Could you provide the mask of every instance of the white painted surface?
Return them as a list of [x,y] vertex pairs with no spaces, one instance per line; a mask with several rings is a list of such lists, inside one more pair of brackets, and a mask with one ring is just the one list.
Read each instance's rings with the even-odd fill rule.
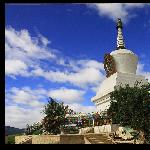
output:
[[87,128],[83,128],[79,129],[79,134],[84,134],[89,132],[93,130],[93,127],[85,127]]
[[110,55],[123,54],[123,53],[126,54],[131,54],[135,55],[131,50],[125,49],[118,49],[120,50],[115,50],[110,53]]
[[120,50],[116,50],[110,53],[110,55],[112,55],[115,61],[117,72],[125,73],[129,73],[136,74],[137,65],[138,61],[138,59],[137,55],[135,55],[132,51],[125,49],[118,49]]
[[149,82],[146,80],[144,76],[134,74],[122,73],[116,73],[114,74],[108,78],[105,79],[101,85],[100,88],[95,97],[92,98],[91,101],[94,102],[97,107],[99,111],[104,111],[108,109],[110,105],[110,100],[109,93],[113,91],[117,87],[114,87],[120,85],[122,86],[126,86],[124,85],[129,84],[130,87],[133,87],[136,81],[141,82],[140,86],[144,84]]
[[103,125],[101,126],[95,126],[94,129],[94,133],[101,133],[106,132],[107,133],[111,132],[111,125]]
[[116,85],[117,75],[117,73],[114,74],[110,76],[110,77],[105,79],[101,84],[99,89],[95,97],[92,98],[93,103],[94,101],[94,100],[100,97],[104,96],[114,90],[114,86]]
[[97,105],[97,109],[100,111],[106,111],[110,106],[110,100],[106,102],[105,100],[101,99],[101,101],[105,101],[104,102]]
[[119,86],[118,85],[122,84],[123,87],[125,84],[129,84],[130,87],[133,87],[136,81],[140,82],[142,83],[138,86],[140,86],[144,84],[148,83],[148,82],[145,78],[144,76],[140,75],[133,74],[121,73],[117,73],[118,75],[117,74],[117,79],[116,83],[118,83],[115,85]]

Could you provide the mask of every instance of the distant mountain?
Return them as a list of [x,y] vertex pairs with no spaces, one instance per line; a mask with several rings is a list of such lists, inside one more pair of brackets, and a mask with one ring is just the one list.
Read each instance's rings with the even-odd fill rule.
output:
[[5,126],[5,135],[10,135],[24,133],[25,131],[25,129],[21,129],[13,127],[7,126]]

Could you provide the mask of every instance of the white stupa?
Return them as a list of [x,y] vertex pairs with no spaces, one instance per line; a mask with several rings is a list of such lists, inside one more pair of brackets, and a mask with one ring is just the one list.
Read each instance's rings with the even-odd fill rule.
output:
[[148,83],[144,76],[140,75],[136,75],[137,66],[138,62],[138,56],[132,52],[132,51],[125,48],[125,46],[122,33],[122,24],[121,19],[118,19],[117,24],[117,33],[118,31],[117,40],[117,49],[108,54],[105,55],[104,67],[106,72],[106,77],[107,77],[102,83],[96,95],[91,99],[92,103],[93,101],[97,107],[99,111],[105,111],[109,108],[110,104],[110,92],[114,91],[115,87],[116,86],[120,85],[124,86],[125,84],[129,84],[129,86],[133,87],[136,81],[141,82],[141,84],[140,85]]

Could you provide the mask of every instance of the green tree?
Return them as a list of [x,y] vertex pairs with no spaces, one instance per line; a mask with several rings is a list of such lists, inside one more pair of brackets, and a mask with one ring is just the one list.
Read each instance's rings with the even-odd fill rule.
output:
[[63,103],[56,102],[54,99],[50,98],[51,99],[47,102],[49,103],[45,105],[44,110],[45,111],[43,111],[46,116],[44,118],[42,123],[45,130],[51,134],[60,134],[61,130],[61,128],[65,123],[65,118],[66,114],[68,111],[68,106],[64,106]]
[[110,94],[111,102],[110,108],[107,110],[107,114],[111,119],[112,117],[112,123],[117,123],[123,126],[129,126],[133,128],[134,129],[144,132],[144,137],[145,135],[146,142],[150,142],[150,84],[142,85],[144,86],[139,86],[139,83],[136,83],[134,87],[129,87],[131,86],[127,85],[124,87],[120,86],[118,87]]
[[43,133],[43,127],[41,123],[34,123],[34,124],[30,126],[27,124],[26,127],[25,134],[28,135],[38,135]]

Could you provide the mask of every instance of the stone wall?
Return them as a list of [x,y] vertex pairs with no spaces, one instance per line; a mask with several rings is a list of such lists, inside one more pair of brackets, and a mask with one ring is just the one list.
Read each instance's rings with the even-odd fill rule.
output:
[[62,135],[38,135],[22,136],[15,136],[15,143],[18,144],[85,144],[85,140],[84,135],[80,134],[66,134]]
[[63,135],[39,135],[23,136],[16,136],[15,139],[15,143],[18,144],[83,144],[85,143],[84,139],[84,135],[74,134],[67,134]]
[[33,136],[32,139],[32,144],[59,144],[60,142],[60,136],[58,135],[40,135],[36,136]]
[[84,135],[75,134],[71,135],[72,134],[67,134],[65,135],[61,135],[60,138],[60,144],[85,144]]
[[32,136],[33,135],[29,136],[23,135],[25,136],[15,136],[15,144],[31,144],[32,142]]

